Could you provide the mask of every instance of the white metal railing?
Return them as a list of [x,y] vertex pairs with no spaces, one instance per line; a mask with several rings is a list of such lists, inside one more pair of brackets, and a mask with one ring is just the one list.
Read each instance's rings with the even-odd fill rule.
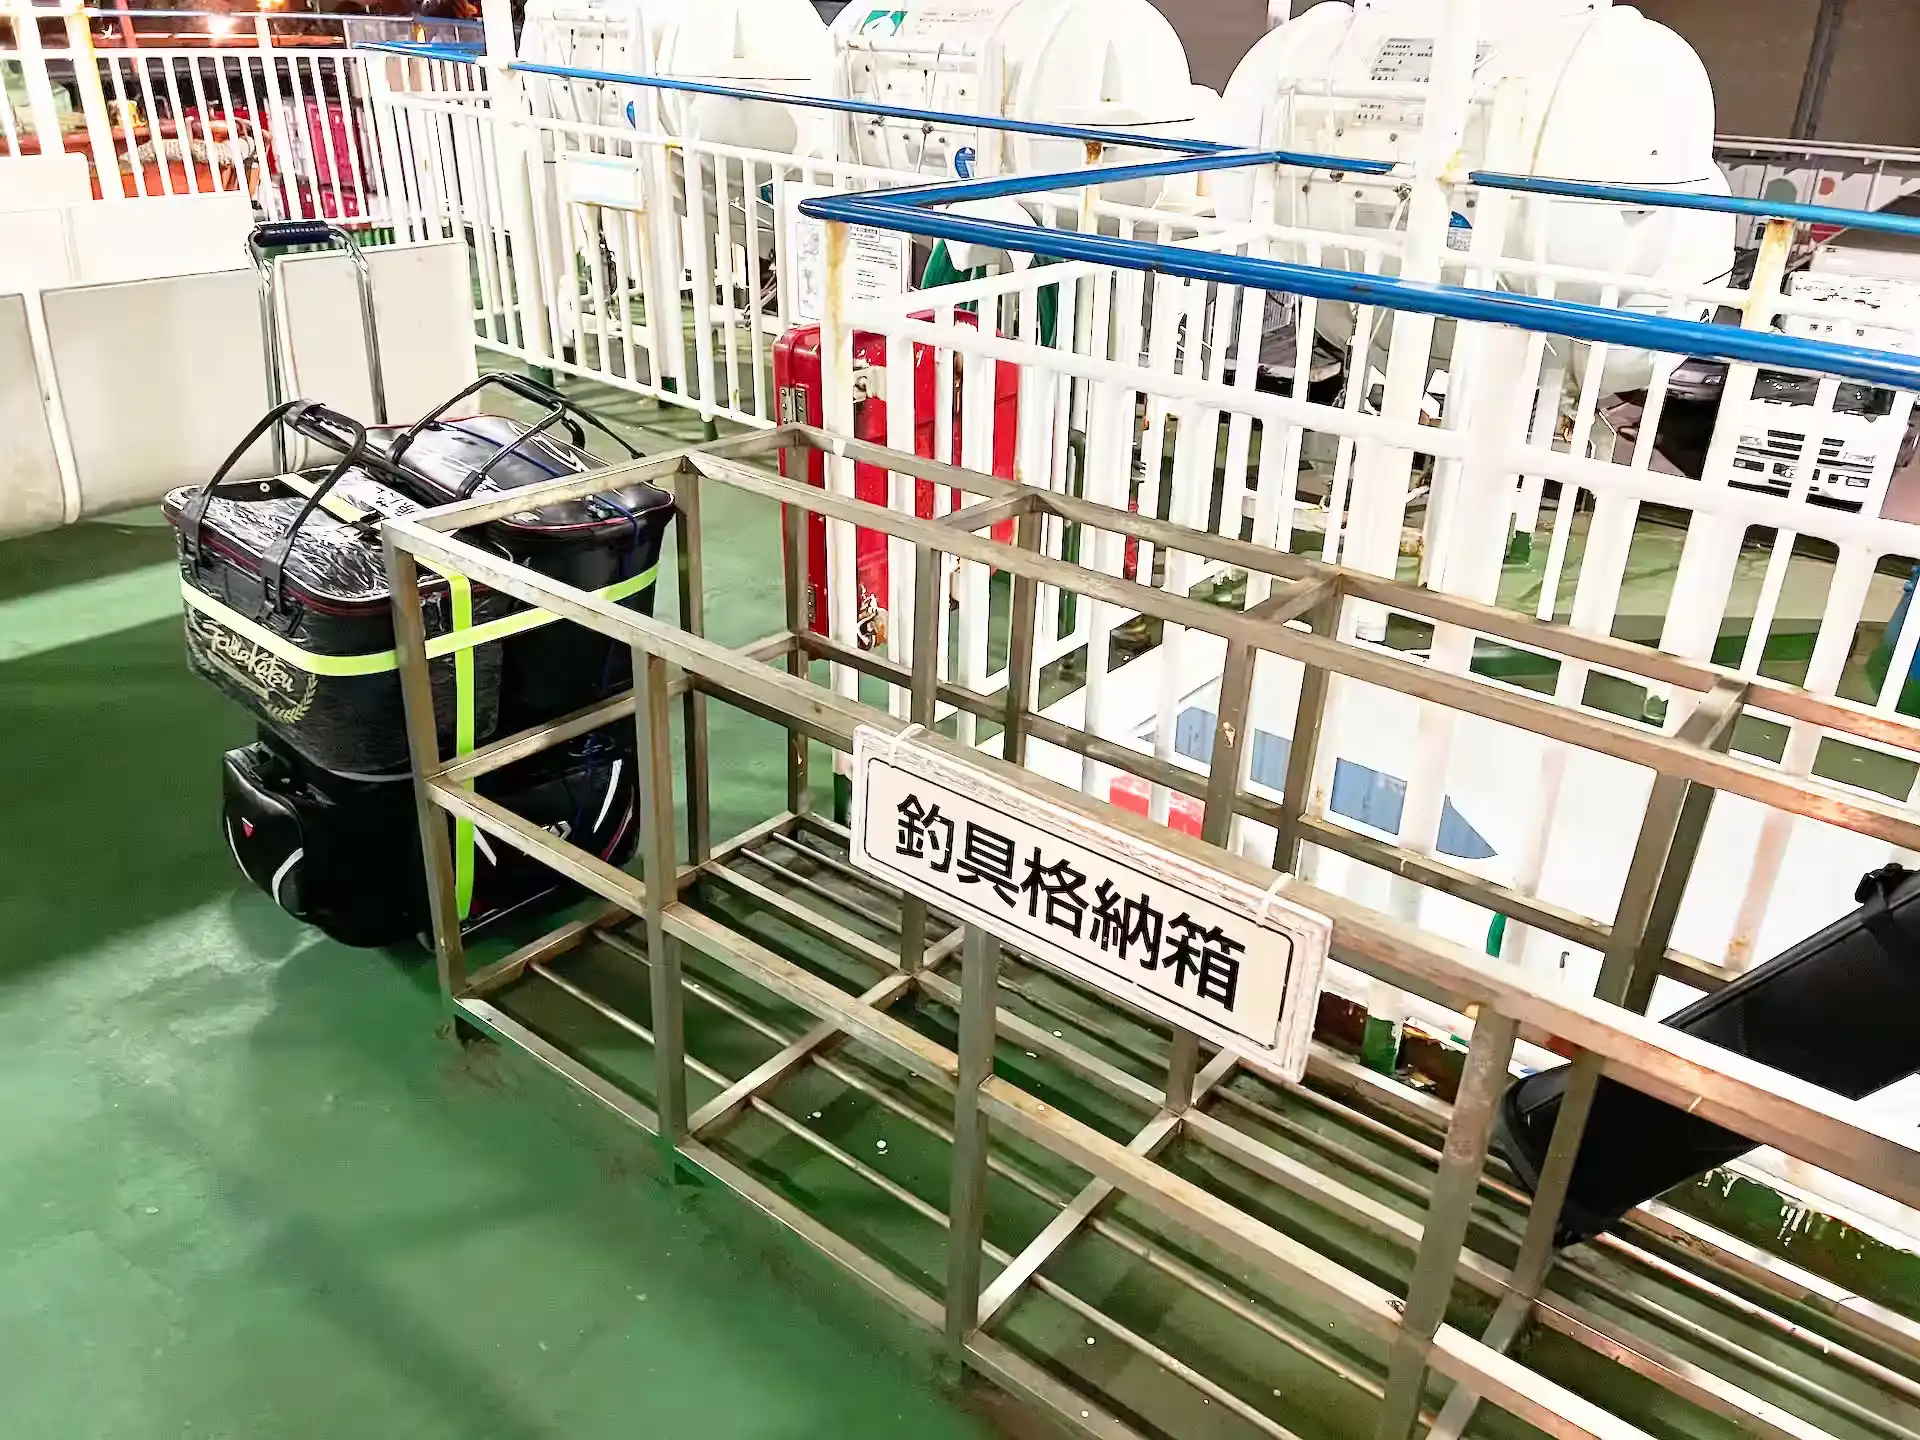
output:
[[[1449,404],[1443,429],[1382,419],[1349,404],[1313,404],[1297,377],[1292,395],[1270,395],[1222,376],[1250,374],[1244,353],[1199,366],[1151,338],[1173,316],[1204,318],[1233,345],[1258,327],[1234,325],[1235,307],[1275,304],[1275,296],[1136,272],[1110,271],[1078,283],[1113,315],[1146,317],[1144,346],[1125,317],[1091,347],[1065,330],[1046,346],[1025,329],[996,336],[953,323],[942,291],[850,307],[846,325],[961,357],[962,410],[990,360],[1021,367],[1022,397],[1087,393],[1087,498],[1154,509],[1181,523],[1296,550],[1306,520],[1325,525],[1321,553],[1337,559],[1339,504],[1319,506],[1293,456],[1332,439],[1340,462],[1365,442],[1399,445],[1434,456],[1436,484],[1452,470],[1454,532],[1426,559],[1430,584],[1478,599],[1495,601],[1508,520],[1523,499],[1523,476],[1550,478],[1560,486],[1544,590],[1549,599],[1570,580],[1573,625],[1600,635],[1614,630],[1629,565],[1662,548],[1687,554],[1672,594],[1644,618],[1685,642],[1665,647],[1705,659],[1729,623],[1749,623],[1737,668],[1761,674],[1770,641],[1787,632],[1781,602],[1793,573],[1810,653],[1800,681],[1824,695],[1860,682],[1860,633],[1889,624],[1901,588],[1897,575],[1920,557],[1920,527],[1878,516],[1893,462],[1883,454],[1856,509],[1810,503],[1811,464],[1802,464],[1783,495],[1737,487],[1726,442],[1701,480],[1656,471],[1649,425],[1624,459],[1584,443],[1594,412],[1590,384],[1575,407],[1572,444],[1529,428],[1543,353],[1519,333],[1464,329],[1454,347],[1477,346],[1475,401]],[[1421,715],[1369,713],[1379,696],[1353,695],[1335,749],[1407,781],[1399,840],[1433,854],[1438,833],[1410,837],[1406,821],[1450,798],[1506,818],[1494,870],[1531,894],[1578,843],[1565,815],[1605,830],[1605,813],[1635,814],[1636,789],[1565,774],[1565,751],[1548,745],[1529,763],[1489,733],[1467,739],[1423,733]],[[1152,664],[1108,669],[1110,638],[1137,618],[1107,606],[1062,611],[1058,596],[1041,595],[1040,635],[1059,635],[1049,659],[1085,647],[1085,681],[1066,718],[1121,744],[1149,738],[1163,759],[1198,764],[1177,751],[1178,714],[1219,673],[1217,647],[1189,654],[1179,634],[1167,633]],[[1830,917],[1817,889],[1776,885],[1785,854],[1832,840],[1819,825],[1767,822],[1743,834],[1735,824],[1709,835],[1720,860],[1682,915],[1679,944],[1738,970]],[[1820,731],[1797,726],[1788,737],[1758,732],[1735,743],[1795,773],[1847,774],[1863,792],[1906,802],[1912,766],[1874,762],[1871,741],[1840,751]],[[983,577],[962,576],[954,680],[990,691],[1003,678],[986,670],[988,608],[978,601]],[[1859,706],[1889,714],[1898,706],[1920,635],[1911,607],[1888,643],[1884,674]],[[1018,417],[1029,483],[1054,483],[1057,428],[1045,402]],[[1218,580],[1218,571],[1172,555],[1157,573],[1149,553],[1132,559],[1138,578],[1184,593]],[[1539,678],[1563,705],[1617,709],[1620,702],[1588,691],[1595,667],[1567,663]],[[1048,278],[1030,269],[953,291],[1023,305]],[[1599,913],[1608,876],[1564,873],[1547,884],[1555,900]],[[1277,665],[1256,682],[1254,714],[1275,716],[1272,733],[1283,740],[1289,679]],[[888,637],[911,634],[911,554],[895,554]],[[1727,558],[1763,569],[1749,617],[1736,611]],[[1429,643],[1430,663],[1465,668],[1471,650],[1441,634]],[[1580,495],[1597,500],[1584,549],[1576,557],[1569,536]],[[1092,760],[1075,759],[1083,788],[1104,797],[1112,775]],[[1843,845],[1820,868],[1865,869],[1880,858]],[[1648,503],[1684,513],[1664,531],[1634,524]],[[1811,424],[1820,431],[1840,386],[1821,382]],[[1080,561],[1117,574],[1128,560],[1111,547]],[[1523,927],[1509,927],[1505,950],[1517,959],[1529,946]],[[1449,923],[1465,938],[1490,917],[1454,914]],[[1646,408],[1657,408],[1671,362],[1661,360]],[[1566,358],[1593,376],[1604,357],[1576,351]],[[1067,539],[1056,529],[1041,541],[1057,557]],[[1157,787],[1152,811],[1165,819],[1171,796]],[[1734,409],[1721,431],[1735,436],[1747,418]],[[1172,477],[1173,494],[1159,493],[1160,471]],[[1500,784],[1527,803],[1489,793]],[[1468,480],[1476,464],[1496,479]]]
[[[1609,401],[1609,346],[1541,333],[1421,330],[1387,310],[1066,261],[845,308],[821,358],[830,430],[850,425],[851,384],[888,400],[887,443],[986,471],[1004,454],[1022,482],[1377,571],[1411,548],[1429,585],[1610,634],[1621,624],[1627,577],[1659,552],[1677,570],[1670,594],[1635,591],[1640,637],[1702,660],[1743,628],[1737,666],[1759,674],[1789,639],[1806,651],[1797,679],[1886,713],[1898,707],[1920,638],[1910,606],[1864,691],[1858,650],[1891,622],[1920,528],[1880,518],[1914,396],[1824,379],[1791,412],[1754,395],[1756,368],[1732,365],[1697,474],[1673,474],[1657,442],[1680,357],[1652,357],[1632,439]],[[658,107],[636,104],[621,124],[566,119],[529,78],[435,54],[323,51],[224,76],[162,50],[119,84],[281,87],[370,97],[370,118],[325,166],[293,164],[266,189],[284,206],[316,193],[378,215],[409,239],[465,235],[473,249],[476,340],[493,351],[753,427],[789,420],[772,385],[773,344],[802,318],[807,283],[790,201],[805,187],[848,193],[926,183],[919,174],[677,138],[658,126]],[[1752,328],[1859,318],[1841,303],[1787,292],[1773,251],[1747,286],[1577,267],[1520,254],[1552,208],[1593,202],[1516,197],[1444,179],[1444,195],[1477,215],[1471,247],[1458,252],[1407,226],[1357,235],[1276,223],[1271,166],[1260,174],[1249,220],[1114,205],[1081,186],[1022,198],[1040,224],[1317,265],[1336,259],[1378,274],[1425,268],[1443,280],[1686,317],[1733,306]],[[1041,589],[1036,671],[1083,663],[1085,679],[1066,702],[1086,728],[1181,763],[1177,717],[1206,688],[1218,659],[1166,632],[1149,662],[1113,663],[1114,637],[1138,617]],[[1693,942],[1737,966],[1766,953],[1793,916],[1768,907],[1793,832],[1772,820],[1748,844],[1740,890]],[[1519,888],[1550,886],[1565,753],[1548,750],[1496,858]],[[992,581],[982,566],[949,561],[958,607],[940,616],[961,685],[988,691],[1006,681],[994,655]],[[1453,738],[1411,715],[1416,757],[1374,747],[1407,774],[1399,838],[1431,854],[1448,796]],[[1186,594],[1239,583],[1220,565],[1103,537],[1084,561]],[[894,541],[881,608],[895,657],[911,632],[911,557]],[[859,631],[852,545],[832,541],[834,637],[852,644]],[[1820,734],[1751,737],[1789,770],[1844,768]],[[1500,593],[1509,534],[1542,530],[1543,556],[1526,594]],[[1310,399],[1317,329],[1334,336],[1348,380],[1332,404]],[[1534,678],[1565,705],[1589,704],[1596,671],[1571,662]],[[1905,798],[1914,779],[1849,741],[1862,786]],[[890,364],[858,370],[829,351],[863,329],[887,341]],[[1473,651],[1445,632],[1432,640],[1432,664],[1464,670]],[[1039,543],[1064,557],[1081,537],[1050,518]],[[1499,413],[1501,444],[1488,451],[1470,417]],[[1295,324],[1286,355],[1261,355],[1287,311]],[[1390,617],[1361,605],[1355,622],[1380,642]],[[896,508],[917,504],[915,486],[898,474],[887,481]],[[1828,482],[1849,449],[1862,452],[1843,490]],[[1411,182],[1397,176],[1352,180],[1387,194]],[[1086,759],[1078,778],[1096,791],[1109,777]],[[1001,404],[1002,366],[1017,373],[1015,403]],[[1168,820],[1173,796],[1156,787],[1149,809]],[[1514,926],[1507,953],[1529,954],[1529,936]],[[1447,372],[1446,393],[1421,394],[1434,370]],[[1409,530],[1409,489],[1429,496]],[[1410,488],[1406,460],[1431,456]],[[109,87],[126,63],[102,62]],[[1055,317],[1042,336],[1043,291]]]
[[[17,0],[0,9],[0,82],[0,133],[0,157],[66,152],[87,156],[97,196],[111,200],[244,192],[268,218],[323,218],[352,228],[392,224],[388,181],[398,162],[378,136],[371,97],[389,60],[352,47],[390,31],[444,37],[457,33],[458,22],[371,21],[351,16],[31,5]],[[481,72],[442,64],[468,87],[482,84]]]
[[[1374,368],[1387,369],[1399,334],[1391,314],[1352,313],[1340,323],[1349,382],[1334,405],[1309,402],[1314,333],[1330,301],[1298,302],[1288,394],[1262,388],[1259,347],[1284,299],[1266,292],[1069,263],[978,279],[848,311],[844,325],[884,337],[890,355],[928,357],[857,372],[856,383],[888,400],[888,443],[987,471],[1009,451],[1020,479],[1287,549],[1314,542],[1324,559],[1375,565],[1352,548],[1363,503],[1389,506],[1372,530],[1401,533],[1406,502],[1360,494],[1359,460],[1369,449],[1431,456],[1429,501],[1410,545],[1429,584],[1495,601],[1508,530],[1540,534],[1545,558],[1529,595],[1508,602],[1601,634],[1617,626],[1629,570],[1667,544],[1679,570],[1670,596],[1635,596],[1644,637],[1698,659],[1743,627],[1738,666],[1759,674],[1786,641],[1806,650],[1805,683],[1826,693],[1861,682],[1856,640],[1889,624],[1920,530],[1879,518],[1914,397],[1892,393],[1871,417],[1841,413],[1864,389],[1828,379],[1790,413],[1753,398],[1754,367],[1731,366],[1719,424],[1695,475],[1672,475],[1655,443],[1679,356],[1650,360],[1637,435],[1623,440],[1604,411],[1608,346],[1536,334],[1500,361],[1504,393],[1525,397],[1519,428],[1499,455],[1515,484],[1491,500],[1464,495],[1469,401],[1429,397],[1427,418],[1375,414]],[[783,419],[769,385],[771,343],[798,318],[787,191],[806,184],[845,192],[925,183],[921,176],[688,141],[647,130],[487,112],[489,123],[520,126],[542,163],[531,170],[542,323],[497,323],[482,279],[482,344],[751,426]],[[1078,724],[1180,763],[1178,713],[1205,689],[1217,659],[1168,634],[1151,664],[1112,665],[1113,636],[1138,617],[1042,591],[1037,669],[1084,655],[1085,682],[1068,703]],[[1734,306],[1755,326],[1836,319],[1841,307],[1783,291],[1777,266],[1752,285],[1663,280],[1506,254],[1507,226],[1483,223],[1470,250],[1435,257],[1441,278],[1688,317]],[[1025,199],[1056,225],[1320,264],[1330,254],[1378,271],[1400,270],[1408,238],[1127,210],[1069,190]],[[1709,923],[1697,906],[1681,928],[1697,947],[1737,966],[1763,956],[1800,916],[1767,908],[1792,829],[1772,820],[1748,844],[1741,889]],[[949,560],[954,606],[939,621],[961,685],[989,691],[1006,680],[994,654],[992,581],[982,566]],[[1409,775],[1400,838],[1432,852],[1447,798],[1450,740],[1411,716],[1419,763],[1382,737],[1376,771]],[[885,644],[897,659],[911,629],[911,557],[894,541],[884,594],[860,597],[852,544],[832,543],[834,635],[853,644],[863,603],[886,613]],[[1542,752],[1532,814],[1510,817],[1497,861],[1523,889],[1549,883],[1565,755]],[[1185,593],[1230,582],[1221,567],[1139,545],[1091,561]],[[1898,706],[1920,633],[1908,610],[1866,703],[1887,712]],[[1466,331],[1425,363],[1449,370],[1454,395],[1471,388],[1493,342]],[[393,112],[474,126],[473,103],[457,95],[396,92]],[[1777,760],[1791,770],[1839,766],[1818,735],[1796,730]],[[1751,443],[1791,418],[1796,435],[1757,489]],[[1865,453],[1852,491],[1826,494],[1821,449]],[[1587,703],[1591,668],[1568,663],[1544,678],[1562,704]],[[676,223],[665,234],[642,219],[665,171]],[[1867,787],[1906,791],[1913,777],[1866,761]],[[1063,556],[1079,538],[1053,520],[1041,544]],[[1000,366],[1018,369],[1017,406],[997,402]],[[1452,637],[1432,662],[1464,669],[1471,655]],[[1040,339],[1041,291],[1057,294],[1056,329]],[[1647,505],[1685,514],[1665,529],[1642,522]],[[1505,948],[1517,957],[1540,947],[1514,925]],[[1078,777],[1097,792],[1111,777],[1087,759]],[[909,481],[889,478],[894,506],[914,505]],[[1149,811],[1167,820],[1175,797],[1156,787]],[[977,330],[954,320],[962,304],[983,316]],[[933,372],[931,395],[915,397],[916,371]],[[1492,192],[1477,192],[1481,216],[1499,210]],[[1386,616],[1361,616],[1379,634]]]
[[[843,192],[924,184],[923,174],[676,137],[631,125],[595,124],[551,114],[508,116],[437,61],[402,59],[380,101],[402,165],[395,224],[411,233],[446,235],[468,226],[476,239],[476,331],[481,345],[518,359],[694,409],[703,417],[765,427],[782,420],[772,383],[773,345],[804,319],[802,296],[810,287],[791,249],[797,235],[788,221],[795,196],[820,190]],[[526,167],[531,295],[509,294],[509,221],[499,181],[511,147],[538,159]],[[1221,221],[1101,202],[1087,207],[1086,221],[1175,241],[1227,230]],[[1043,197],[1039,211],[1051,223],[1080,224],[1080,196]],[[936,435],[952,433],[944,409],[934,421]]]

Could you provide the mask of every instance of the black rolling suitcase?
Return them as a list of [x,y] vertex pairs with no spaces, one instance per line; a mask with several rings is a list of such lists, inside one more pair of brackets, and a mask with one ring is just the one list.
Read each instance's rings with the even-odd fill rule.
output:
[[[244,438],[205,487],[175,489],[162,504],[175,533],[182,576],[189,663],[314,766],[345,776],[375,778],[407,773],[410,766],[386,571],[377,532],[380,518],[417,512],[420,503],[365,472],[365,433],[357,423],[308,401],[279,404]],[[474,647],[470,667],[453,654],[431,661],[430,672],[443,746],[478,743],[496,724],[502,664],[500,644]],[[346,438],[342,458],[330,471],[230,482],[226,475],[262,435],[282,424],[307,429],[320,420]],[[499,618],[518,606],[484,587],[435,575],[423,568],[420,593],[429,638]]]
[[[1891,865],[1862,877],[1855,896],[1860,908],[1723,988],[1668,1017],[1665,1024],[1849,1098],[1859,1098],[1890,1086],[1920,1068],[1920,1044],[1906,1018],[1920,1012],[1920,873]],[[1751,1150],[1755,1142],[1610,1079],[1601,1079],[1579,1153],[1556,1241],[1565,1246],[1590,1238],[1648,1199]],[[1505,1092],[1495,1142],[1531,1191],[1538,1183],[1569,1072],[1563,1066],[1518,1080]]]
[[[374,429],[368,435],[369,464],[388,483],[432,507],[603,468],[603,462],[584,449],[588,425],[611,437],[636,460],[640,454],[590,410],[538,383],[513,374],[490,374],[468,386],[409,428]],[[550,504],[480,527],[476,536],[539,573],[605,596],[643,614],[652,614],[658,559],[675,503],[669,493],[650,485],[633,483],[582,499]],[[561,622],[504,642],[501,728],[509,734],[626,689],[631,682],[628,648],[585,627]],[[491,386],[545,407],[545,414],[530,425],[498,414],[447,420],[444,414]],[[317,423],[304,433],[337,447],[343,438]]]
[[[268,731],[254,743],[226,753],[223,769],[223,828],[241,871],[284,910],[343,944],[367,947],[397,944],[426,931],[429,923],[412,783],[355,781],[313,767]],[[637,835],[634,736],[630,726],[616,724],[482,777],[478,792],[616,866],[631,858]],[[552,870],[509,846],[449,821],[464,929],[471,933],[511,912],[558,897],[570,889]]]

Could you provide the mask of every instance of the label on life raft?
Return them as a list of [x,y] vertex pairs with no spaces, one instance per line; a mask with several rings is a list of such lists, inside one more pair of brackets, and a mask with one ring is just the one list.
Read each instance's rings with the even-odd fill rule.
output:
[[263,645],[239,633],[197,609],[186,610],[186,637],[190,660],[197,668],[234,684],[254,698],[262,715],[279,724],[292,724],[306,717],[317,695],[319,676],[291,665]]
[[937,0],[931,3],[902,8],[875,7],[858,27],[858,33],[869,35],[895,35],[908,38],[940,36],[947,37],[973,32],[987,25],[1011,7],[1013,0]]
[[[1435,52],[1434,37],[1393,36],[1383,40],[1372,58],[1366,78],[1372,82],[1426,85],[1430,80]],[[1423,114],[1423,102],[1369,99],[1357,104],[1354,115],[1355,123],[1362,126],[1418,127]],[[1490,43],[1482,42],[1476,46],[1474,66],[1476,72],[1491,51]]]

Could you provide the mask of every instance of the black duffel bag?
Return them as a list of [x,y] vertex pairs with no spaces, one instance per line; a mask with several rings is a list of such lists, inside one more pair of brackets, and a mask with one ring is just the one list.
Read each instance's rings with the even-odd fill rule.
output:
[[[1900,1017],[1920,1011],[1920,874],[1893,864],[1864,876],[1855,893],[1861,908],[1665,1020],[1669,1026],[1853,1100],[1884,1089],[1920,1069],[1920,1043]],[[1611,1079],[1600,1080],[1556,1236],[1562,1247],[1589,1239],[1653,1196],[1751,1151],[1757,1142]],[[1514,1081],[1503,1097],[1494,1141],[1531,1192],[1537,1185],[1570,1071],[1562,1066]]]
[[[310,401],[277,406],[247,434],[204,486],[174,489],[163,502],[180,554],[188,659],[192,668],[250,711],[286,745],[318,768],[363,779],[405,778],[409,763],[405,715],[395,653],[392,600],[377,528],[383,519],[417,513],[421,504],[368,473],[366,433],[358,423]],[[503,648],[496,642],[474,646],[469,682],[453,655],[430,660],[428,672],[442,748],[451,748],[466,730],[479,742],[495,732]],[[226,477],[261,437],[281,425],[303,434],[322,425],[339,439],[342,459],[329,470],[244,481]],[[422,569],[418,587],[423,624],[430,639],[500,618],[518,605],[507,596]]]
[[[411,426],[374,428],[364,434],[364,464],[384,482],[432,508],[602,469],[606,466],[586,448],[587,427],[597,429],[638,461],[640,452],[591,409],[521,375],[490,372],[464,388]],[[662,541],[675,512],[672,495],[644,482],[630,481],[582,498],[538,506],[466,532],[464,536],[541,574],[602,595],[639,614],[652,615]],[[624,690],[631,684],[630,647],[591,629],[564,620],[505,640],[500,695],[500,730],[506,734],[538,724]],[[532,424],[490,413],[450,419],[445,415],[491,387],[545,408]],[[351,447],[356,437],[327,416],[307,415],[297,427],[301,434],[339,451]]]

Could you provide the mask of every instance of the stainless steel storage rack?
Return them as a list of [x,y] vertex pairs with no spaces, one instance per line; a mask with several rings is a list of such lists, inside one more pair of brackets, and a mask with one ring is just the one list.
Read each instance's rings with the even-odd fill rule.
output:
[[[451,760],[437,751],[419,614],[396,619],[443,991],[456,1025],[524,1051],[819,1250],[946,1343],[961,1364],[1089,1434],[1299,1437],[1490,1434],[1900,1437],[1920,1432],[1920,1305],[1862,1296],[1657,1201],[1596,1243],[1556,1254],[1551,1236],[1595,1080],[1611,1076],[1909,1205],[1920,1205],[1920,1151],[1855,1105],[1653,1023],[1641,1013],[1661,972],[1709,989],[1727,977],[1669,945],[1673,920],[1714,794],[1724,791],[1920,850],[1920,820],[1904,808],[1728,752],[1740,716],[1760,713],[1920,757],[1920,730],[1901,719],[1461,600],[793,426],[675,452],[386,525],[394,594],[411,596],[420,559],[631,644],[637,685],[628,695]],[[876,882],[849,864],[844,830],[813,809],[809,746],[849,748],[855,727],[933,726],[937,703],[973,712],[1003,729],[1003,761],[928,732],[925,742],[1264,889],[1274,872],[1224,847],[1236,815],[1274,827],[1273,870],[1292,872],[1302,845],[1323,846],[1604,952],[1598,999],[1548,991],[1517,970],[1291,878],[1280,893],[1333,919],[1335,959],[1471,1017],[1471,1047],[1451,1106],[1316,1045],[1306,1082],[1289,1084],[1251,1057],[1203,1047]],[[1584,917],[1334,822],[1312,785],[1321,718],[1336,676],[1625,760],[1656,775],[1616,915]],[[1050,721],[1031,704],[1035,597],[1045,585],[1226,640],[1211,767],[1200,775]],[[678,496],[679,625],[642,617],[460,541],[455,530],[638,479]],[[630,715],[639,732],[644,820],[640,879],[606,865],[467,788],[487,771]],[[1367,604],[1673,692],[1674,734],[1339,638],[1349,604]],[[805,624],[804,515],[879,530],[912,548],[917,596],[911,666],[832,642]],[[453,905],[447,815],[529,853],[611,904],[484,968],[469,970]],[[714,484],[785,507],[786,627],[738,650],[703,638],[702,491]],[[1178,596],[1038,553],[1046,517],[1272,577],[1265,599],[1245,610]],[[1487,1148],[1494,1107],[1522,1034],[1572,1052],[1576,1069],[1539,1196],[1531,1204]],[[935,662],[942,554],[1010,575],[1008,689],[981,695],[940,679]],[[787,732],[787,808],[727,840],[710,833],[708,706],[759,715]],[[1184,837],[1013,768],[1038,740],[1204,800],[1204,834]],[[958,489],[970,502],[940,520],[917,519],[780,477],[767,462],[814,447]],[[1282,799],[1248,788],[1246,742],[1255,657],[1265,652],[1305,666]],[[822,659],[899,688],[905,720],[814,682]],[[986,533],[1012,519],[1015,544]]]

